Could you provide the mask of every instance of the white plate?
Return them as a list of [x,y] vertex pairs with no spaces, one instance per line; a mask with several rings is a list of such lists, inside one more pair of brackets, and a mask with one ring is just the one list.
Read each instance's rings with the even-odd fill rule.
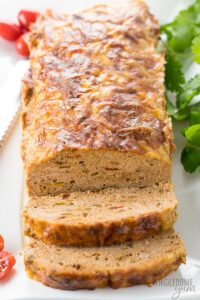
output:
[[[181,233],[187,250],[187,264],[180,267],[178,271],[173,273],[160,283],[163,285],[157,284],[150,288],[145,286],[140,286],[116,290],[108,289],[99,289],[92,291],[74,291],[76,292],[56,290],[46,287],[39,283],[28,279],[24,271],[22,257],[20,253],[22,249],[21,220],[20,213],[22,205],[23,181],[23,174],[19,148],[20,136],[20,130],[18,123],[6,145],[0,151],[0,233],[6,238],[6,249],[12,252],[15,256],[17,260],[15,268],[9,278],[0,282],[0,299],[12,300],[35,299],[40,299],[57,300],[64,299],[69,300],[112,299],[152,300],[161,299],[200,299],[200,196],[199,174],[191,175],[185,173],[180,163],[180,151],[184,142],[179,132],[179,125],[175,124],[177,150],[174,157],[173,179],[177,196],[180,204],[179,209],[179,219],[176,225],[176,229]],[[18,10],[22,8],[32,8],[42,10],[46,7],[52,7],[58,10],[69,11],[73,11],[78,10],[93,3],[100,2],[97,0],[75,0],[71,1],[63,0],[28,0],[20,0],[16,1],[12,0],[0,0],[0,18],[9,19],[13,20]],[[190,3],[192,1],[176,0],[148,0],[152,10],[158,16],[161,21],[165,22],[173,17],[179,9]],[[19,58],[15,53],[14,46],[0,41],[0,85],[8,74],[13,65]],[[3,106],[3,102],[7,99],[0,99],[0,110]],[[194,69],[190,69],[190,74],[194,72]]]

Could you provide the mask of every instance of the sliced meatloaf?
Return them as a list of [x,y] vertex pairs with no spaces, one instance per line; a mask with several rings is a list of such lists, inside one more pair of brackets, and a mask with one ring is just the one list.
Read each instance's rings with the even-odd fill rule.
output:
[[44,284],[54,288],[74,290],[79,289],[91,289],[100,288],[108,286],[115,288],[126,287],[138,284],[145,284],[150,285],[160,279],[177,269],[180,264],[185,262],[185,251],[181,240],[177,234],[172,231],[141,240],[120,245],[97,247],[91,247],[87,248],[75,247],[62,247],[46,244],[41,241],[35,239],[31,239],[29,244],[25,250],[24,260],[27,273],[32,278],[40,281]]
[[157,21],[150,13],[145,3],[139,0],[115,1],[110,5],[99,5],[77,15],[59,15],[49,11],[42,15],[32,27],[30,39],[30,71],[23,83],[23,101],[22,124],[23,131],[22,152],[29,195],[36,196],[54,195],[77,190],[96,190],[108,187],[148,186],[161,181],[169,181],[171,173],[171,153],[174,146],[172,134],[171,123],[165,108],[164,83],[164,54],[156,50],[159,33],[159,26]]
[[24,225],[24,233],[29,236],[39,238],[45,242],[60,245],[108,245],[116,243],[122,243],[128,240],[137,240],[158,232],[169,230],[176,221],[177,212],[176,214],[177,201],[171,185],[167,184],[163,185],[142,188],[132,188],[110,189],[103,190],[96,192],[74,192],[53,197],[51,196],[46,196],[30,199],[27,206],[23,211]]

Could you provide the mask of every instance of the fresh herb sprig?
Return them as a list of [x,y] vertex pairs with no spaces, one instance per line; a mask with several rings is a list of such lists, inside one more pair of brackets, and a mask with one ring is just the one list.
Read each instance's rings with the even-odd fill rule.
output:
[[167,107],[169,114],[175,119],[179,121],[187,121],[188,126],[181,131],[186,139],[186,144],[181,155],[181,161],[186,172],[195,172],[200,165],[200,74],[196,75],[187,82],[185,78],[185,69],[188,64],[193,63],[200,64],[200,0],[196,0],[193,5],[189,6],[186,10],[181,11],[171,23],[161,26],[161,39],[166,50],[165,83],[166,87]]

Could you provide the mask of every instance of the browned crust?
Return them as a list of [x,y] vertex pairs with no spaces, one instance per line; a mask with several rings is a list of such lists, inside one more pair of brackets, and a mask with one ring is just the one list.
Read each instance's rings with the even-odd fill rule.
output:
[[47,220],[38,219],[31,217],[26,209],[23,211],[24,225],[24,234],[27,236],[34,237],[42,240],[46,243],[65,246],[92,246],[109,245],[117,243],[123,243],[132,240],[138,240],[153,234],[163,231],[169,230],[175,222],[177,218],[176,207],[170,209],[168,208],[159,213],[153,213],[135,217],[130,217],[119,220],[114,220],[107,222],[103,222],[79,224],[73,224],[75,225],[54,223]]
[[148,266],[139,270],[131,267],[127,270],[100,271],[92,274],[86,273],[73,273],[57,274],[55,270],[55,272],[50,272],[44,268],[40,266],[38,266],[36,262],[30,258],[26,256],[24,260],[26,270],[29,276],[33,279],[40,281],[45,285],[55,288],[66,290],[89,289],[101,288],[106,287],[118,288],[127,287],[135,285],[144,284],[150,285],[163,278],[169,274],[177,269],[181,263],[185,263],[185,254],[184,250],[181,251],[172,257],[163,258],[163,259]]
[[[22,118],[23,128],[22,157],[27,167],[52,158],[63,150],[76,149],[86,150],[111,149],[119,151],[128,151],[149,156],[153,153],[156,156],[170,162],[173,145],[171,122],[165,109],[164,84],[164,54],[156,51],[156,45],[159,33],[159,25],[156,19],[150,14],[146,5],[143,1],[126,1],[125,3],[111,6],[103,5],[95,7],[78,15],[59,16],[48,11],[38,19],[32,28],[30,37],[31,65],[31,75],[24,79],[23,90],[23,113]],[[104,81],[109,88],[108,92],[104,88]]]

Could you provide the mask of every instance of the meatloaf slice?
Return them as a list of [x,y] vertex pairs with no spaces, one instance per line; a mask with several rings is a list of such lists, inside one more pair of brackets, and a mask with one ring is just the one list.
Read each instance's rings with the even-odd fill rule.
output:
[[178,268],[181,263],[185,263],[185,250],[182,242],[179,236],[172,231],[169,231],[158,235],[141,240],[120,245],[84,248],[78,247],[61,247],[53,245],[48,245],[39,240],[31,239],[29,244],[25,249],[24,258],[26,270],[30,277],[54,288],[74,290],[79,289],[91,289],[100,288],[108,286],[115,288],[126,287],[138,284],[145,284],[150,285],[159,280]]
[[27,206],[23,211],[25,235],[39,238],[45,242],[60,245],[109,245],[115,243],[122,243],[128,240],[135,240],[143,238],[157,232],[169,230],[176,221],[176,214],[177,201],[171,185],[167,184],[144,188],[132,188],[110,189],[102,190],[98,192],[74,192],[53,197],[49,196],[30,199]]
[[174,146],[171,127],[171,122],[166,111],[166,105],[164,93],[164,54],[156,49],[159,33],[159,26],[157,21],[150,13],[144,1],[136,0],[114,2],[110,5],[99,5],[77,15],[59,15],[49,11],[39,17],[37,22],[32,27],[30,39],[30,71],[23,85],[23,101],[22,124],[23,131],[22,154],[26,171],[26,178],[29,195],[35,196],[56,195],[70,191],[79,190],[95,190],[108,187],[147,186],[162,181],[169,181],[171,174],[171,153]]

